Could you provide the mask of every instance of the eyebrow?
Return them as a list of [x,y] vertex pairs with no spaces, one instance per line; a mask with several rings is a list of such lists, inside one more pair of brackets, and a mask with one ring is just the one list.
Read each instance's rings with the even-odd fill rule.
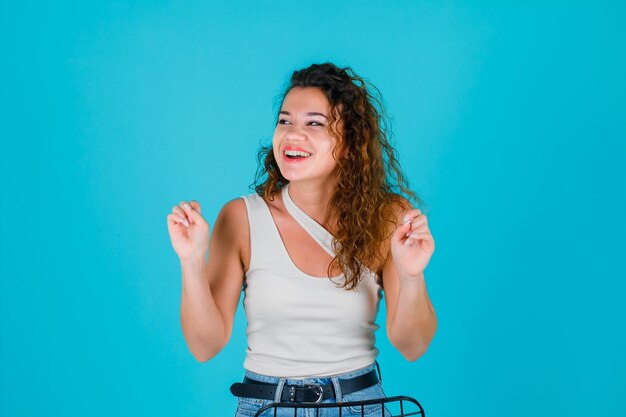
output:
[[[317,112],[309,112],[305,114],[308,116],[313,116],[317,115],[322,116],[328,119],[328,118],[325,114]],[[280,111],[279,114],[291,115],[289,112],[285,111]]]

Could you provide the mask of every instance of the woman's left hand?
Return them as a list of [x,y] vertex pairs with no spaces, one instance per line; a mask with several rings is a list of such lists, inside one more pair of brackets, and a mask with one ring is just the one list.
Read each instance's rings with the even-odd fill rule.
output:
[[403,217],[404,222],[397,227],[391,238],[391,252],[397,272],[400,276],[404,276],[417,278],[422,274],[428,263],[435,249],[435,245],[433,237],[428,227],[426,215],[422,214],[419,209],[412,209],[405,212]]

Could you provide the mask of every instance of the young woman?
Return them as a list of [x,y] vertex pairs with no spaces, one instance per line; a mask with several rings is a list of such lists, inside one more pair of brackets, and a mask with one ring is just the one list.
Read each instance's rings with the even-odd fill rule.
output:
[[[183,201],[166,217],[172,244],[181,261],[182,277],[181,321],[184,337],[196,360],[209,361],[226,345],[231,335],[235,312],[243,286],[248,338],[243,383],[232,384],[231,391],[238,399],[237,416],[253,416],[261,407],[273,402],[332,403],[385,397],[376,363],[375,321],[384,287],[388,339],[409,362],[419,358],[426,350],[438,325],[425,285],[424,271],[436,247],[425,215],[411,205],[408,199],[422,203],[409,189],[387,137],[384,110],[380,99],[373,94],[378,90],[351,70],[326,63],[313,65],[293,73],[280,107],[271,147],[261,148],[255,193],[227,202],[219,213],[209,240],[209,228],[197,201]],[[339,408],[321,408],[319,416],[338,416]],[[361,415],[361,408],[343,408],[342,416]],[[365,407],[365,414],[380,415],[380,405]],[[293,409],[279,409],[279,415],[293,416]]]

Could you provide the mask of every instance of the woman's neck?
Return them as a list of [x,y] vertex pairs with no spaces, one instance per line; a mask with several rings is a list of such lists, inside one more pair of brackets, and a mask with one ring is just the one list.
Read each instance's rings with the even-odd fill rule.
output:
[[329,229],[330,215],[329,203],[335,190],[336,183],[326,183],[322,184],[295,182],[290,182],[288,188],[289,197],[299,208],[325,228]]

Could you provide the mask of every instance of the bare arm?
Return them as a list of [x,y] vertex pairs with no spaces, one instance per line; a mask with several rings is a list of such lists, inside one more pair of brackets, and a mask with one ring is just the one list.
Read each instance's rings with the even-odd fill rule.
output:
[[[403,276],[397,268],[390,249],[383,270],[383,279],[385,291],[385,298],[387,309],[387,332],[390,343],[408,360],[413,362],[425,353],[437,329],[437,318],[428,294],[423,271],[417,277],[409,276]],[[398,208],[398,224],[402,224],[403,211]]]
[[[181,325],[186,342],[191,352],[198,361],[207,361],[217,355],[226,344],[231,336],[235,313],[240,297],[244,274],[241,249],[244,242],[249,241],[249,230],[247,226],[247,215],[244,202],[241,198],[229,202],[220,211],[210,238],[207,262],[203,256],[181,260],[182,280],[181,310]],[[191,213],[186,209],[186,213],[193,221],[193,216],[199,212]]]
[[387,332],[390,343],[409,361],[415,361],[425,353],[437,329],[437,319],[427,291],[424,278],[417,281],[401,279],[395,271],[392,263],[385,268],[386,274],[384,278],[387,310]]

